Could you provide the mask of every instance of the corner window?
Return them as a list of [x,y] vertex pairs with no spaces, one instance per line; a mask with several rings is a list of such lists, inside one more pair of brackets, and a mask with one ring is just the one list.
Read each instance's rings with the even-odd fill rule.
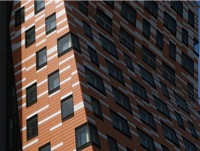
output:
[[143,34],[148,38],[150,38],[150,23],[145,19],[143,19]]
[[178,112],[175,111],[174,114],[175,112],[176,119],[178,124],[181,128],[185,129],[185,128],[182,117],[181,116]]
[[66,120],[67,119],[68,119],[74,115],[74,109],[73,100],[73,96],[72,95],[68,97],[63,99],[62,101],[61,99],[61,111],[62,121]]
[[35,83],[33,84],[27,88],[26,89],[26,103],[27,107],[28,107],[37,102],[37,84]]
[[51,147],[50,142],[46,144],[40,147],[39,146],[39,151],[51,151]]
[[21,8],[15,12],[15,27],[16,27],[20,25],[24,22],[24,17],[25,19],[24,14],[24,8],[25,7]]
[[91,98],[91,102],[92,108],[94,115],[95,115],[101,119],[103,119],[103,116],[101,108],[100,102],[95,99],[96,98],[90,97]]
[[99,66],[99,63],[97,53],[94,49],[89,46],[88,45],[88,49],[91,62],[92,62],[98,66]]
[[141,66],[139,65],[140,72],[143,79],[155,88],[156,87],[154,79],[152,74],[150,73],[145,69]]
[[174,44],[170,41],[169,44],[169,56],[174,60],[176,60],[176,45]]
[[90,25],[83,21],[83,26],[84,34],[88,36],[89,38],[93,39],[93,37],[92,30]]
[[155,69],[156,67],[156,61],[155,63],[156,59],[156,56],[149,50],[144,46],[142,46],[142,53],[141,51],[142,58],[143,62],[144,61],[153,68]]
[[184,143],[186,148],[186,151],[197,151],[197,147],[191,142],[185,138],[183,138]]
[[194,86],[192,84],[188,83],[187,84],[187,90],[189,98],[191,98],[193,101],[195,99]]
[[38,119],[37,115],[32,116],[31,118],[27,119],[26,123],[27,121],[27,140],[29,140],[37,136],[38,134]]
[[156,18],[157,18],[158,12],[158,4],[154,1],[144,1],[144,7],[147,11],[151,13],[153,17],[154,16]]
[[156,40],[156,44],[159,48],[163,49],[163,34],[159,31],[157,29]]
[[185,100],[175,93],[174,94],[174,95],[177,105],[181,108],[186,112],[189,114],[190,113],[189,110],[188,106]]
[[35,8],[34,6],[35,12],[35,14],[39,13],[41,11],[45,8],[45,5],[44,0],[35,0],[34,3]]
[[48,76],[48,90],[49,94],[51,94],[56,91],[60,89],[60,84],[59,71],[58,70],[54,72],[49,75]]
[[107,136],[108,143],[109,147],[109,151],[119,151],[117,141],[113,138],[109,136]]
[[87,15],[88,13],[88,1],[80,1],[79,4],[79,8],[83,13]]
[[26,47],[27,47],[34,43],[35,41],[35,26],[32,27],[25,32],[25,43]]
[[171,1],[171,5],[172,9],[174,9],[176,12],[177,13],[182,17],[183,15],[183,3],[180,1]]
[[190,122],[188,122],[189,128],[192,135],[193,136],[198,139],[198,137],[195,126]]
[[122,2],[121,7],[121,16],[127,21],[135,26],[136,26],[136,14],[137,14],[135,10],[125,2]]
[[131,57],[124,53],[124,59],[127,67],[133,71],[134,71],[134,69]]
[[162,90],[164,95],[169,98],[169,92],[167,87],[164,83],[160,82]]
[[176,22],[168,13],[164,12],[164,24],[167,29],[175,35],[176,35]]
[[42,49],[37,52],[36,53],[36,64],[37,70],[41,68],[47,64],[47,55],[46,48],[44,48]]
[[182,59],[181,63],[182,67],[184,67],[185,70],[189,72],[189,73],[193,75],[194,73],[194,64],[193,60],[188,57],[187,55],[182,52]]
[[186,29],[182,28],[182,41],[187,47],[188,45],[188,31]]
[[55,13],[46,18],[45,22],[46,30],[46,34],[48,34],[55,30],[56,30],[56,14]]
[[168,81],[175,85],[175,71],[168,66],[167,64],[163,63],[162,66],[162,71],[163,77],[167,79]]
[[188,22],[194,29],[194,13],[193,12],[189,10],[188,13]]

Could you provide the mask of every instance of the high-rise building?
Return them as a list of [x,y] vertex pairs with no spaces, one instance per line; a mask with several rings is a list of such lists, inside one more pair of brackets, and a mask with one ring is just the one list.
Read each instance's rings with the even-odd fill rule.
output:
[[10,37],[12,49],[13,63],[21,138],[22,150],[29,151],[54,151],[97,150],[107,151],[160,150],[164,151],[180,150],[195,151],[200,150],[199,136],[200,132],[200,107],[196,98],[197,94],[198,68],[198,52],[194,49],[198,42],[198,22],[197,3],[193,1],[188,2],[174,1],[161,2],[151,1],[79,1],[73,2],[59,0],[41,1],[14,1],[12,9],[10,24]]

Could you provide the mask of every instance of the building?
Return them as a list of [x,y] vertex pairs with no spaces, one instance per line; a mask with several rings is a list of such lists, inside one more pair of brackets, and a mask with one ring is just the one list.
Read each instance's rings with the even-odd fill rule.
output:
[[43,151],[50,150],[66,151],[81,150],[129,151],[134,150],[140,151],[145,150],[181,150],[194,151],[200,150],[199,133],[200,135],[199,105],[195,97],[197,96],[198,54],[194,49],[198,41],[198,31],[197,2],[164,2],[136,1],[132,2],[110,1],[93,2],[81,1],[72,2],[56,0],[54,1],[14,1],[12,9],[10,24],[10,36],[12,48],[13,63],[19,116],[19,120],[22,143],[22,150],[30,151],[35,150]]

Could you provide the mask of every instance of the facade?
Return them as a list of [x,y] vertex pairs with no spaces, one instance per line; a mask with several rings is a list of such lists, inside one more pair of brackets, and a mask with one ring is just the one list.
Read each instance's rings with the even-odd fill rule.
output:
[[136,1],[132,2],[110,1],[93,2],[81,1],[72,2],[56,0],[54,1],[14,1],[12,9],[10,24],[10,35],[12,50],[13,62],[21,137],[22,143],[22,150],[30,151],[35,150],[43,151],[50,150],[66,151],[85,150],[121,151],[142,150],[189,150],[194,151],[200,150],[199,136],[200,132],[199,105],[195,98],[197,94],[198,60],[198,54],[193,48],[198,42],[198,27],[197,2],[164,2]]

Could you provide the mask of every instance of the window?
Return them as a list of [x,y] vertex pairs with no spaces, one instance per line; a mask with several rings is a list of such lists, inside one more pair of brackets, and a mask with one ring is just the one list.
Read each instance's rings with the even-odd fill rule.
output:
[[37,70],[41,68],[47,64],[47,55],[46,48],[43,48],[37,52],[36,53],[36,64]]
[[160,82],[162,90],[164,95],[169,98],[169,92],[167,87],[164,83]]
[[92,72],[92,71],[87,68],[85,68],[86,76],[87,81],[89,85],[90,85],[102,93],[105,94],[105,90],[102,78],[101,78],[96,74]]
[[114,1],[109,1],[105,0],[104,2],[110,6],[112,8],[114,8]]
[[91,62],[92,62],[98,66],[99,66],[99,63],[97,53],[94,49],[89,46],[88,45],[88,49]]
[[185,127],[183,121],[183,120],[180,114],[175,111],[174,114],[175,112],[176,119],[178,123],[178,124],[181,128],[185,129]]
[[35,12],[35,14],[39,13],[41,11],[45,8],[45,5],[44,0],[35,0],[34,3],[35,8],[34,6]]
[[134,68],[132,62],[131,57],[124,53],[124,59],[127,67],[133,71],[134,71]]
[[110,75],[117,80],[123,84],[124,84],[124,78],[121,70],[113,64],[107,60],[106,61],[107,65],[109,74]]
[[169,151],[169,149],[165,146],[161,144],[162,148],[162,151]]
[[114,96],[115,102],[125,109],[131,113],[132,113],[130,102],[129,103],[129,98],[118,90],[116,88],[112,87],[113,94]]
[[169,119],[170,117],[170,115],[169,110],[167,104],[162,101],[155,96],[153,96],[157,110],[163,114],[164,115],[168,117]]
[[145,19],[143,19],[143,33],[148,39],[150,36],[150,23]]
[[164,12],[164,24],[167,29],[175,35],[176,35],[176,22],[168,13]]
[[140,97],[147,102],[148,102],[147,94],[146,93],[146,89],[138,83],[136,81],[132,80],[131,79],[132,83],[132,86],[134,93]]
[[75,129],[76,145],[77,150],[80,150],[87,147],[91,145],[91,144],[96,146],[99,147],[100,147],[100,143],[98,134],[97,129],[96,127],[88,123],[86,123],[76,128]]
[[83,26],[84,34],[88,36],[89,38],[93,39],[93,37],[92,30],[90,25],[83,21]]
[[188,45],[188,33],[186,29],[182,28],[182,41],[187,47]]
[[140,72],[143,79],[154,87],[156,87],[154,79],[151,73],[150,73],[141,66],[139,65]]
[[122,2],[121,7],[121,16],[127,21],[135,26],[136,26],[136,11],[130,6],[125,2]]
[[142,51],[141,53],[142,57],[143,62],[144,61],[149,65],[155,69],[156,67],[156,61],[155,63],[156,59],[156,56],[144,46],[142,46]]
[[88,13],[88,1],[80,1],[79,4],[79,8],[83,13],[87,15]]
[[163,74],[162,72],[164,78],[165,78],[170,82],[173,84],[175,84],[175,71],[168,66],[167,64],[163,63],[162,66],[163,71],[162,69]]
[[109,33],[112,34],[112,19],[103,12],[98,8],[96,10],[96,20],[97,24],[98,24],[103,28]]
[[189,10],[188,13],[188,22],[193,28],[194,26],[194,13],[193,12]]
[[48,90],[49,94],[51,94],[56,91],[60,89],[60,82],[59,75],[59,71],[57,71],[59,70],[55,71],[49,75],[48,76]]
[[100,102],[95,99],[96,98],[90,97],[91,98],[91,102],[92,108],[94,115],[95,115],[101,119],[103,119],[103,116],[101,108]]
[[188,113],[189,113],[189,109],[185,100],[180,97],[180,96],[175,93],[174,94],[174,95],[177,105],[181,108]]
[[122,28],[120,28],[120,42],[125,46],[132,52],[134,52],[134,46],[135,40],[133,36],[132,36]]
[[140,144],[145,148],[150,151],[156,151],[156,150],[153,139],[148,135],[139,129],[137,127],[137,132],[139,136]]
[[194,61],[193,63],[192,59],[190,59],[187,55],[182,52],[182,59],[181,64],[183,68],[184,66],[184,70],[185,69],[190,73],[193,75],[194,73]]
[[37,115],[32,116],[31,118],[27,119],[26,123],[27,121],[27,140],[29,140],[38,135],[38,119]]
[[171,1],[171,5],[172,9],[174,9],[182,18],[183,14],[183,3],[180,1]]
[[195,126],[190,122],[188,122],[189,128],[192,135],[193,136],[198,139],[198,137]]
[[170,41],[169,44],[169,55],[172,59],[176,60],[176,45],[174,44]]
[[185,138],[183,138],[184,143],[186,148],[186,151],[197,151],[197,149],[195,145]]
[[113,56],[117,59],[118,59],[118,56],[117,51],[115,45],[106,38],[104,36],[100,35],[100,39],[102,47],[105,49]]
[[27,47],[34,43],[35,41],[35,26],[32,27],[25,32],[26,46]]
[[138,106],[139,112],[140,117],[142,122],[143,122],[155,130],[156,130],[156,127],[153,115],[149,112],[145,110],[145,109],[140,106]]
[[28,107],[37,102],[37,84],[35,83],[33,84],[27,88],[26,89],[26,103],[27,107]]
[[48,143],[44,145],[40,147],[39,146],[39,151],[51,151],[51,147],[50,143]]
[[179,146],[179,145],[176,133],[175,131],[163,123],[162,122],[162,127],[165,138],[172,142],[174,144],[178,146]]
[[157,18],[158,12],[158,4],[156,2],[152,1],[144,1],[144,8],[149,12],[156,18]]
[[189,98],[191,98],[193,101],[195,97],[194,90],[194,86],[192,84],[188,83],[187,84],[187,90]]
[[163,49],[163,34],[159,31],[157,29],[156,40],[156,44],[159,48]]
[[81,49],[80,51],[80,46],[78,38],[73,34],[72,33],[68,33],[68,34],[63,36],[59,38],[57,42],[58,48],[57,47],[58,51],[58,55],[59,57],[71,50],[74,49],[78,51],[80,54]]
[[68,119],[74,115],[74,109],[73,100],[73,96],[72,95],[68,97],[63,99],[62,101],[61,99],[61,111],[62,121],[66,120],[67,119]]
[[21,8],[15,12],[15,27],[19,26],[20,25],[24,22],[24,7]]
[[109,151],[118,151],[118,148],[117,141],[113,138],[109,136],[107,136],[108,143],[109,147]]
[[48,34],[55,30],[56,28],[56,17],[55,13],[46,18],[45,22],[46,28],[46,34]]

